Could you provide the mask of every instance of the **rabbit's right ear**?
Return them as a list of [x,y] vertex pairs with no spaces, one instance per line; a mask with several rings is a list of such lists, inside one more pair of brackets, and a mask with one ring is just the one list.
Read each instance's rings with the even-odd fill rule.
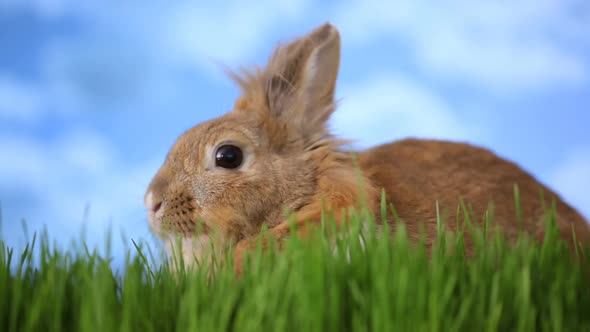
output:
[[334,110],[334,96],[339,69],[340,55],[340,36],[338,30],[332,24],[326,23],[301,38],[285,45],[279,45],[275,50],[262,74],[265,81],[264,93],[266,98],[267,106],[272,116],[295,128],[304,136],[318,134],[324,131],[325,124]]

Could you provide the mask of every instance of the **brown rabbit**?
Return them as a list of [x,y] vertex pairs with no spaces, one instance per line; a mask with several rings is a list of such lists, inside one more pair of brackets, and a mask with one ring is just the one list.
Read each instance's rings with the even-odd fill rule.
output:
[[[590,238],[590,229],[583,217],[551,190],[516,165],[484,149],[465,144],[431,140],[406,139],[356,153],[343,149],[344,143],[330,135],[326,123],[335,109],[334,97],[340,58],[340,35],[335,27],[327,23],[301,38],[277,47],[265,68],[230,75],[241,87],[242,93],[231,112],[191,128],[178,139],[147,189],[145,200],[151,229],[172,250],[172,240],[176,235],[182,238],[184,260],[208,258],[211,243],[219,248],[230,243],[235,243],[236,272],[240,272],[244,251],[253,246],[263,224],[268,226],[270,235],[280,241],[289,235],[290,225],[285,216],[292,212],[303,236],[307,227],[319,221],[322,208],[333,209],[338,221],[344,208],[359,207],[362,200],[378,216],[382,189],[413,238],[418,238],[421,224],[426,232],[428,246],[436,236],[436,204],[447,219],[454,220],[461,199],[472,207],[479,221],[487,209],[493,206],[493,220],[508,238],[514,238],[520,229],[514,201],[514,184],[518,185],[521,200],[523,229],[538,239],[543,237],[544,217],[541,191],[548,207],[554,198],[557,203],[557,223],[563,237],[573,244],[572,227],[578,240],[587,242]],[[453,230],[456,224],[450,221],[446,227]],[[468,241],[467,251],[473,250]]]

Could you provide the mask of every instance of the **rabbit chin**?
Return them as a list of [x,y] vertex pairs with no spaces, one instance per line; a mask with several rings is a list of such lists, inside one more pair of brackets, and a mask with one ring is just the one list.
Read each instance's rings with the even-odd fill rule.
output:
[[149,226],[154,235],[160,240],[163,245],[167,255],[176,269],[180,267],[175,265],[181,263],[186,267],[192,267],[197,261],[202,264],[210,262],[214,250],[216,255],[221,255],[226,241],[222,241],[222,237],[216,236],[212,233],[206,232],[187,233],[179,230],[164,230],[162,226],[161,220],[152,214],[148,215]]
[[213,241],[209,235],[205,234],[195,235],[190,237],[182,235],[174,236],[167,236],[167,238],[163,240],[169,258],[172,258],[172,262],[176,264],[181,262],[186,267],[191,267],[197,262],[202,264],[209,262],[212,256],[211,248],[212,248]]

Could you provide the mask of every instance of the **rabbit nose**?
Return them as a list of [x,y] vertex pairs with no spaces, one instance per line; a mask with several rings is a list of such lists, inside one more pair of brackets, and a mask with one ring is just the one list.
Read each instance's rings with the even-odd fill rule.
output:
[[161,208],[162,204],[162,199],[155,197],[152,191],[149,191],[145,198],[145,202],[144,202],[147,209],[155,213]]

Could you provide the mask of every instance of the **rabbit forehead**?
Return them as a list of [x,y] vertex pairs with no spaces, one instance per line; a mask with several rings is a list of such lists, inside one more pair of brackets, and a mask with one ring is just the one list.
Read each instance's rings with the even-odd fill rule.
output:
[[179,137],[171,149],[169,155],[169,159],[175,159],[179,161],[185,158],[193,160],[203,158],[212,149],[221,143],[226,142],[254,147],[259,141],[257,131],[251,127],[250,123],[232,118],[222,117],[199,124],[191,128]]

